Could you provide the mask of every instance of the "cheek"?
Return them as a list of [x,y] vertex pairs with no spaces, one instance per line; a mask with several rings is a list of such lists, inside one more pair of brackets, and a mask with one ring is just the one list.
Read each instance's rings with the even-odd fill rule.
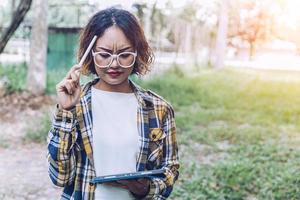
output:
[[98,77],[102,76],[104,74],[104,70],[102,69],[97,68],[99,67],[95,67],[95,71],[96,71]]
[[128,69],[127,68],[126,72],[129,76],[132,72],[133,70],[133,67]]

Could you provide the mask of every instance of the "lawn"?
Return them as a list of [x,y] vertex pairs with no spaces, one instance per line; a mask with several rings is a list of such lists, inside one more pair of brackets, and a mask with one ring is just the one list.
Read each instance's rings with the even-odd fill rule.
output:
[[144,87],[149,88],[165,97],[174,107],[176,113],[177,131],[181,163],[180,176],[172,194],[172,199],[228,199],[232,200],[245,199],[300,199],[300,123],[300,77],[298,73],[258,72],[247,70],[236,70],[230,69],[217,71],[204,69],[192,76],[184,75],[176,69],[153,79],[141,83]]
[[[264,71],[228,69],[221,70],[201,69],[191,75],[186,75],[178,68],[173,68],[165,73],[151,79],[137,80],[144,88],[150,89],[161,95],[172,104],[175,110],[177,129],[177,136],[181,166],[179,179],[174,188],[171,199],[181,200],[214,199],[219,200],[223,199],[234,200],[244,199],[249,200],[271,200],[300,199],[300,122],[300,73],[292,72]],[[26,69],[13,66],[9,68],[0,68],[0,75],[6,75],[10,81],[8,87],[9,92],[16,92],[24,89]],[[48,94],[55,94],[55,85],[66,73],[53,71],[48,74],[47,89]],[[44,140],[49,121],[46,117],[42,134],[34,134],[30,130],[27,139],[35,141]]]

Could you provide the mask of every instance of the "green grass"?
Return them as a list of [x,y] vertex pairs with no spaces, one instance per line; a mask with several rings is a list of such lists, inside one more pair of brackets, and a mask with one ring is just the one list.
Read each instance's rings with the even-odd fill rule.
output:
[[183,161],[183,163],[193,162],[192,166],[182,166],[187,169],[181,169],[181,178],[174,190],[173,199],[245,199],[250,196],[254,196],[258,199],[299,199],[300,191],[299,187],[300,181],[299,151],[274,145],[267,146],[265,145],[250,145],[248,146],[241,146],[233,148],[227,153],[231,155],[228,159],[220,161],[212,165],[201,165],[195,161]]
[[25,89],[26,80],[27,66],[24,64],[20,64],[18,65],[10,65],[6,66],[0,65],[0,78],[5,78],[8,82],[6,86],[6,92],[8,93],[19,92]]
[[[299,146],[300,140],[300,87],[300,77],[298,73],[288,72],[281,73],[269,71],[223,70],[200,69],[192,76],[184,74],[178,66],[165,73],[150,80],[144,81],[137,80],[144,88],[148,88],[159,94],[172,103],[175,110],[181,167],[180,172],[180,177],[175,186],[171,198],[176,200],[219,199],[233,200],[248,199],[273,199],[277,200],[286,199],[300,199],[300,150]],[[4,69],[0,67],[0,75],[7,74],[11,81],[10,92],[17,91],[24,89],[26,70],[16,68]],[[50,127],[50,120],[48,116],[35,123],[40,125],[34,130],[28,130],[25,139],[26,141],[43,142]],[[55,85],[66,75],[66,69],[48,72],[47,93],[51,94],[55,93]],[[221,146],[225,141],[229,145],[225,148]],[[206,163],[202,160],[211,160]]]
[[[16,92],[20,92],[26,89],[27,69],[27,65],[23,64],[19,64],[15,65],[0,65],[0,78],[5,76],[8,80],[8,84],[6,87],[6,91],[8,94]],[[47,80],[45,93],[48,94],[55,94],[56,90],[56,84],[58,84],[66,75],[68,71],[69,70],[65,68],[62,68],[58,69],[52,69],[47,71]],[[92,77],[81,76],[81,83],[83,84],[92,79]]]
[[32,122],[30,126],[27,127],[26,133],[23,139],[24,142],[26,143],[30,142],[39,143],[45,143],[49,131],[51,127],[51,118],[48,113],[44,113],[42,117],[38,118],[36,121]]
[[[300,86],[299,88],[300,78],[288,82],[277,78],[281,75],[266,71],[263,76],[258,73],[251,73],[235,70],[221,70],[217,71],[206,69],[193,76],[182,75],[178,70],[172,70],[151,80],[140,82],[143,86],[156,92],[172,103],[175,110],[178,138],[181,160],[180,177],[174,189],[171,199],[245,199],[250,198],[263,199],[300,199],[300,150],[299,146],[300,138],[299,132],[300,110]],[[217,158],[212,162],[204,165],[201,159],[209,156]],[[231,145],[228,149],[220,149],[219,144],[226,141]],[[218,155],[226,155],[219,159]],[[198,147],[205,145],[205,149]]]

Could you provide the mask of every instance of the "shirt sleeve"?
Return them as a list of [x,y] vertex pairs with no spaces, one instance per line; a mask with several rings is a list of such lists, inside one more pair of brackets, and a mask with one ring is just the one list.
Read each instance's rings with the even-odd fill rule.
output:
[[58,186],[63,187],[72,183],[74,179],[75,175],[75,157],[73,147],[77,138],[75,114],[76,113],[75,109],[70,111],[59,109],[57,105],[53,119],[51,128],[48,134],[47,142],[48,144],[47,161],[48,159],[48,172],[51,180],[54,184]]
[[165,117],[163,121],[163,129],[166,134],[163,144],[163,157],[162,162],[160,167],[166,170],[166,178],[152,178],[150,184],[150,189],[148,195],[142,199],[166,199],[171,193],[175,182],[178,178],[179,174],[178,170],[179,166],[178,149],[176,137],[176,128],[175,121],[174,112],[171,106],[167,106],[167,111]]

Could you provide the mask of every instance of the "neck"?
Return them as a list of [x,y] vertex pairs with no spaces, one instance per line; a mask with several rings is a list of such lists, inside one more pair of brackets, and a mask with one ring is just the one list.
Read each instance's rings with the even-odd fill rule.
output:
[[109,84],[104,81],[100,79],[94,86],[97,90],[98,89],[105,91],[116,92],[128,93],[132,93],[133,91],[131,87],[128,79],[123,82],[119,84],[113,85]]

